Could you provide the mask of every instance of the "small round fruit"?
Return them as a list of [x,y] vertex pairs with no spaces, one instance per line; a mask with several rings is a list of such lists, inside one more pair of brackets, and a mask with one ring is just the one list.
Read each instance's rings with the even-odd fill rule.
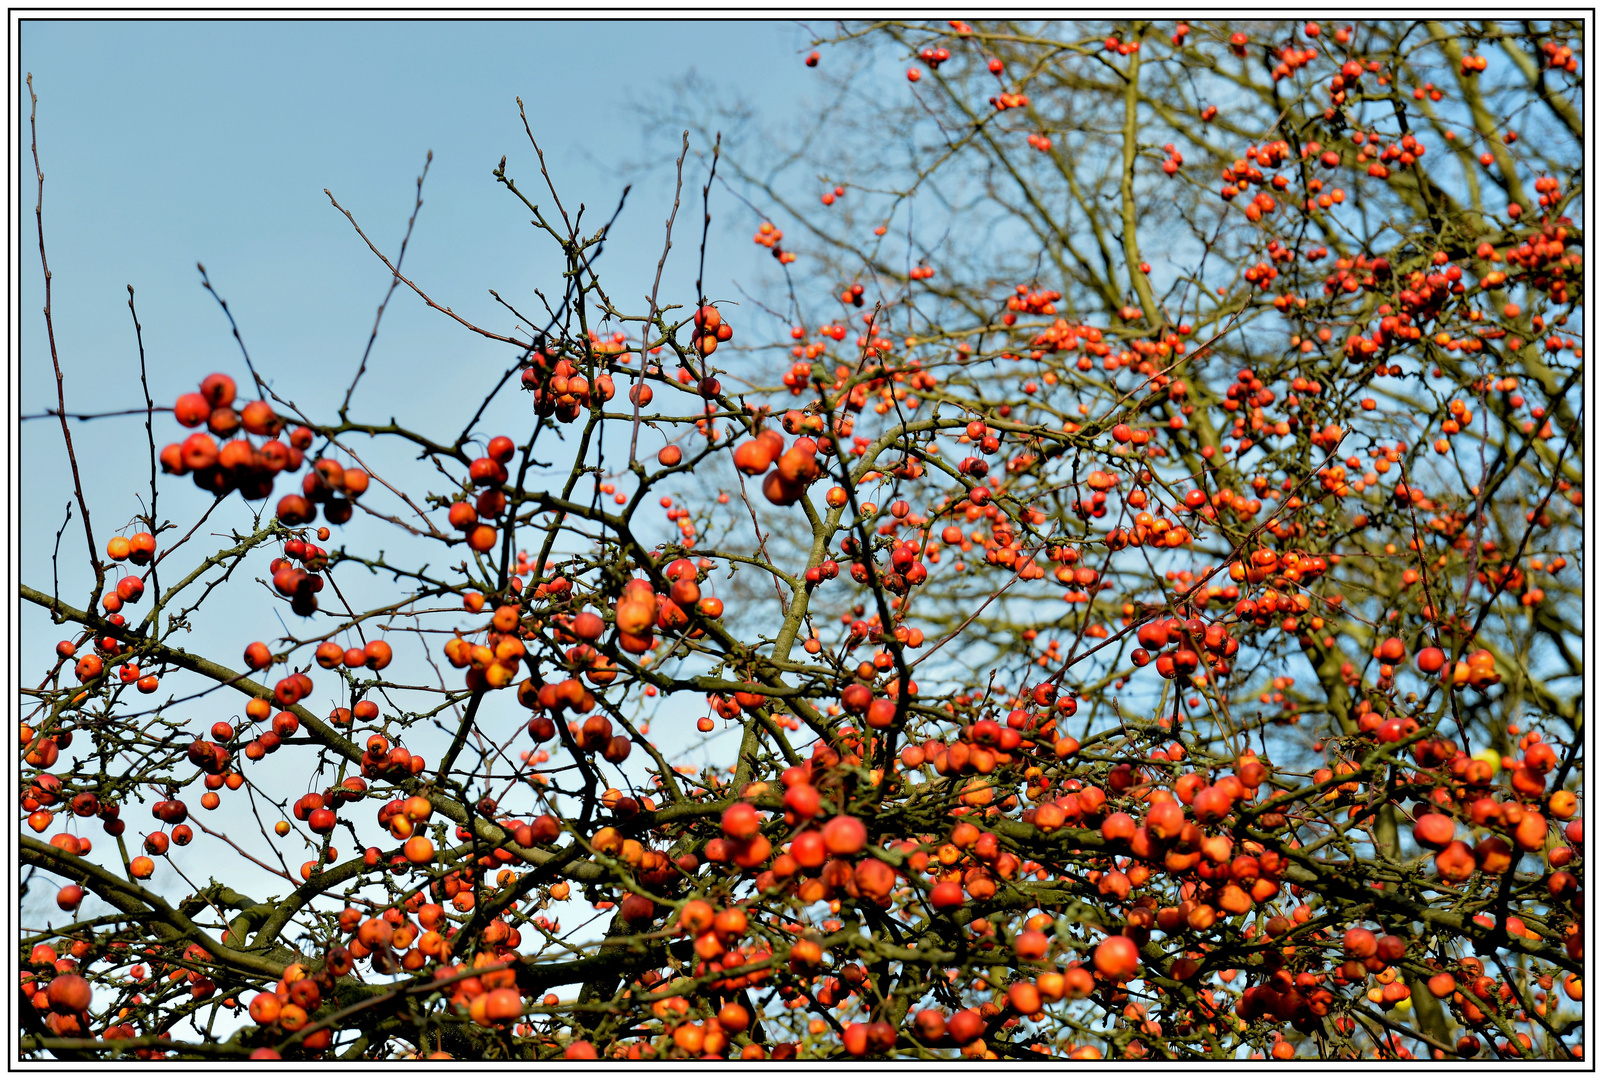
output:
[[1104,939],[1093,952],[1093,964],[1100,973],[1115,981],[1128,981],[1139,971],[1139,952],[1133,940],[1123,935],[1115,935]]
[[859,818],[848,815],[838,815],[830,820],[822,829],[824,845],[828,852],[835,855],[853,855],[863,850],[867,843],[867,829]]
[[428,838],[420,834],[415,834],[406,841],[403,850],[405,856],[411,863],[419,865],[426,864],[432,861],[435,853],[434,845]]
[[54,1011],[64,1013],[78,1013],[88,1008],[92,994],[92,989],[88,981],[78,974],[67,973],[56,976],[47,987],[46,993],[50,1006]]

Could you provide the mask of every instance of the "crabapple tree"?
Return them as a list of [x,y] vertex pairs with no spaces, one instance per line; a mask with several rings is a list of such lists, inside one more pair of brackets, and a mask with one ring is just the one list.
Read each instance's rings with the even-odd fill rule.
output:
[[[504,353],[475,413],[435,416],[437,430],[300,405],[247,355],[168,402],[144,396],[150,487],[119,536],[74,492],[85,557],[21,588],[26,625],[62,638],[53,664],[22,690],[21,862],[65,916],[21,933],[22,1052],[42,1057],[624,1059],[1574,1059],[1583,1055],[1583,43],[1580,23],[1197,22],[873,23],[821,31],[802,57],[830,96],[812,131],[717,138],[717,102],[685,97],[676,194],[650,297],[624,305],[601,285],[609,226],[581,228],[547,180],[492,179],[565,263],[552,301],[488,327],[466,319],[371,246],[398,293]],[[663,274],[670,247],[718,244],[731,216],[769,253],[732,299]],[[61,398],[46,427],[77,476],[100,459]],[[201,630],[224,596],[248,645]],[[191,484],[204,494],[193,520],[155,512]]]

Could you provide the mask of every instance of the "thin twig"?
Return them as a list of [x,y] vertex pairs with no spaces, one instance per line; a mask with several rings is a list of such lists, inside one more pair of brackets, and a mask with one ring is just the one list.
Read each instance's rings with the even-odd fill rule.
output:
[[30,118],[31,145],[38,183],[36,214],[41,262],[44,278],[45,301],[43,310],[58,394],[58,411],[74,482],[75,495],[82,517],[88,548],[88,557],[97,577],[92,596],[98,596],[105,584],[106,570],[99,557],[99,549],[94,537],[89,513],[84,497],[79,469],[67,421],[64,400],[63,377],[54,333],[51,304],[52,278],[46,255],[42,218],[42,198],[44,179],[38,156],[36,123],[37,97],[33,90],[32,77],[30,72],[26,79],[31,99]]
[[342,422],[346,419],[350,401],[355,388],[366,369],[368,359],[375,341],[383,315],[399,281],[398,271],[404,260],[405,253],[423,202],[421,192],[432,158],[432,150],[428,150],[425,165],[416,182],[416,201],[395,264],[395,273],[384,298],[378,308],[371,333],[357,372],[348,388],[338,413]]
[[251,375],[254,389],[258,392],[266,389],[266,384],[257,373],[249,356],[236,322],[226,302],[215,290],[210,282],[207,272],[203,264],[197,262],[197,268],[201,275],[203,287],[216,299],[230,323],[232,333],[242,352],[245,364]]
[[[127,284],[130,313],[133,321],[140,358],[140,378],[146,404],[146,425],[150,475],[150,502],[147,512],[147,528],[153,537],[158,533],[157,500],[158,459],[154,441],[152,418],[155,408],[150,394],[145,352],[142,339],[142,328],[139,322],[134,302],[134,287]],[[153,594],[161,596],[157,566],[152,564],[149,585]]]
[[399,273],[398,266],[391,263],[366,235],[350,213],[342,207],[328,189],[323,189],[333,206],[342,213],[373,252],[391,271],[395,278],[408,286],[430,307],[447,315],[466,328],[484,337],[513,345],[526,350],[532,347],[530,343],[525,342],[480,328],[457,315],[450,308],[436,303],[412,281]]
[[629,457],[631,467],[637,463],[637,448],[641,417],[641,405],[648,361],[652,327],[656,321],[658,292],[665,263],[672,246],[672,230],[679,206],[682,187],[682,171],[689,144],[689,129],[683,132],[683,147],[676,166],[676,181],[674,203],[666,223],[665,245],[659,261],[649,301],[649,308],[642,338],[640,371],[633,394],[633,416]]
[[[706,305],[706,298],[703,283],[706,251],[711,219],[710,212],[710,190],[715,178],[721,147],[721,131],[715,134],[715,143],[707,182],[703,189],[704,211],[703,229],[698,266],[697,289],[698,315],[700,309]],[[701,378],[707,378],[707,359],[705,354],[701,354],[702,360]],[[699,352],[699,338],[697,343]]]
[[18,419],[24,421],[57,418],[73,419],[82,422],[105,418],[125,416],[147,416],[154,412],[173,412],[171,406],[136,408],[97,413],[75,414],[67,414],[58,409],[48,409],[41,413],[20,415]]

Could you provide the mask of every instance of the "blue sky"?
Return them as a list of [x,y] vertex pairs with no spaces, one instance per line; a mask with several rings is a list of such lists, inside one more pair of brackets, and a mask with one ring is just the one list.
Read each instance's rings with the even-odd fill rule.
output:
[[[638,106],[664,96],[671,81],[693,69],[739,90],[742,100],[779,117],[795,106],[808,73],[797,53],[805,33],[790,23],[418,22],[24,22],[20,57],[40,96],[40,150],[46,175],[46,229],[56,290],[57,331],[74,407],[123,400],[110,356],[131,346],[125,285],[135,285],[149,347],[187,384],[189,371],[227,345],[220,314],[199,286],[194,263],[204,261],[220,293],[230,301],[253,350],[284,376],[355,366],[386,275],[322,192],[328,187],[389,253],[399,242],[426,150],[435,154],[408,263],[428,290],[470,317],[500,318],[487,289],[522,296],[554,266],[551,249],[531,236],[526,215],[489,174],[502,154],[525,190],[540,190],[534,160],[513,100],[521,96],[565,202],[589,204],[591,221],[612,210],[624,180],[619,168],[662,150],[663,138],[647,145]],[[654,182],[636,186],[607,263],[613,289],[632,298],[655,263],[671,187],[659,171]],[[392,343],[472,346],[444,320],[403,299],[392,311]],[[24,323],[24,407],[41,405],[41,323],[36,313]],[[31,214],[25,214],[23,309],[38,312],[40,284]],[[691,280],[690,245],[682,241],[668,275]]]

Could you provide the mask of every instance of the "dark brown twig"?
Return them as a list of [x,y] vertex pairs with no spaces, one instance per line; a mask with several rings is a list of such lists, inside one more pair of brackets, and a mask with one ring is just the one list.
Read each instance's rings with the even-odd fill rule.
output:
[[676,181],[674,203],[666,223],[666,236],[663,251],[659,260],[649,302],[648,314],[642,336],[640,355],[640,369],[633,393],[633,416],[629,457],[631,467],[637,463],[637,446],[641,412],[641,404],[653,325],[656,321],[658,292],[665,263],[672,246],[673,227],[679,206],[682,187],[682,170],[689,144],[689,130],[683,133],[683,147],[676,166]]
[[357,372],[348,388],[338,413],[342,423],[347,417],[349,404],[357,384],[365,371],[370,353],[376,339],[380,324],[388,304],[400,280],[398,272],[402,264],[417,217],[423,203],[421,192],[432,158],[432,150],[428,150],[425,165],[416,182],[416,201],[401,244],[388,290],[377,310],[374,323]]
[[44,177],[39,161],[36,124],[37,96],[33,89],[32,76],[29,72],[26,80],[30,95],[30,123],[31,145],[37,178],[36,218],[41,262],[44,278],[45,300],[43,309],[57,390],[59,416],[73,478],[75,495],[82,517],[88,549],[87,554],[96,576],[92,598],[99,595],[105,583],[106,573],[94,535],[89,512],[84,498],[79,468],[67,420],[64,399],[63,377],[54,332],[51,303],[52,279],[46,255],[42,218],[42,200]]

